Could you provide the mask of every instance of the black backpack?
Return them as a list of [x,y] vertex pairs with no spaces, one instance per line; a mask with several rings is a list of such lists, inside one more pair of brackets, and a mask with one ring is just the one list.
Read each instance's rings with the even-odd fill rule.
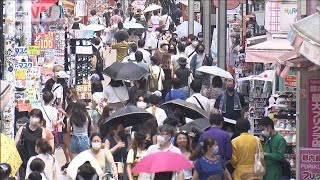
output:
[[103,70],[104,65],[103,67],[104,62],[101,56],[100,51],[101,47],[98,47],[100,48],[94,50],[94,52],[93,52],[97,59],[96,64],[96,71],[98,72],[102,72]]

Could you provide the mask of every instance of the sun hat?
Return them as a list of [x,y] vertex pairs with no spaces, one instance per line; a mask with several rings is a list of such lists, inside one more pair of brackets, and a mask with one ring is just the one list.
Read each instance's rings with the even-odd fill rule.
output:
[[62,79],[69,78],[70,76],[64,71],[59,71],[57,74],[57,78]]
[[180,57],[177,61],[178,64],[180,65],[184,65],[188,64],[187,59],[183,57]]

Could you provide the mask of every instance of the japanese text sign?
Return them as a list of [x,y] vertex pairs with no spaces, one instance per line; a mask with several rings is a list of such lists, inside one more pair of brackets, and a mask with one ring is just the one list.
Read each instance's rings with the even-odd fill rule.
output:
[[315,148],[320,148],[320,79],[313,79],[309,80],[309,109],[308,107],[309,113],[309,139],[308,147]]
[[318,148],[301,148],[300,151],[300,179],[303,180],[316,180],[320,179],[320,149]]
[[40,48],[45,49],[54,49],[55,45],[54,46],[55,42],[55,33],[53,32],[45,32],[41,33],[36,33],[35,36],[34,45],[36,46],[40,46]]
[[291,87],[295,88],[297,83],[297,76],[295,75],[287,75],[285,78],[285,86],[287,87]]
[[18,56],[27,55],[27,47],[15,47],[14,51],[15,49],[15,55]]
[[27,46],[27,54],[30,55],[40,55],[40,46]]

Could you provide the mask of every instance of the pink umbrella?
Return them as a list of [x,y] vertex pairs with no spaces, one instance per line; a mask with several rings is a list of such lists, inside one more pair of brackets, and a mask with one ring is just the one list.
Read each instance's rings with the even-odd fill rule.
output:
[[133,173],[143,173],[141,172],[148,173],[171,172],[174,172],[185,169],[189,169],[193,168],[193,164],[189,161],[182,155],[177,153],[169,152],[159,152],[147,156],[142,159],[133,169]]

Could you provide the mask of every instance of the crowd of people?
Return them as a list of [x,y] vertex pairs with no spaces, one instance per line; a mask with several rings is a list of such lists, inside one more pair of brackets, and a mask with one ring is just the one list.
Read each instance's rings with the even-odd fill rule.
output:
[[[266,140],[263,148],[260,139],[248,133],[250,129],[250,123],[245,117],[245,113],[248,109],[243,96],[235,90],[235,81],[231,79],[223,80],[220,76],[211,77],[195,70],[202,66],[211,66],[216,63],[209,54],[205,53],[202,34],[179,37],[175,28],[180,23],[181,11],[179,6],[169,15],[166,9],[162,10],[162,17],[157,10],[151,15],[142,13],[141,9],[124,12],[118,2],[116,9],[111,8],[101,17],[92,9],[89,24],[104,24],[110,31],[103,30],[95,33],[92,43],[93,51],[90,83],[91,81],[92,99],[90,103],[80,100],[76,89],[68,86],[67,81],[69,77],[65,71],[63,65],[56,65],[53,70],[55,75],[47,81],[42,93],[42,103],[41,107],[33,109],[28,116],[30,120],[25,126],[20,127],[16,134],[15,143],[23,162],[19,171],[20,179],[38,180],[43,179],[53,180],[58,179],[97,179],[101,178],[112,179],[146,180],[157,179],[161,180],[174,179],[182,180],[233,179],[237,180],[254,178],[272,180],[282,179],[282,172],[281,161],[284,157],[285,146],[286,142],[274,129],[274,123],[270,118],[266,117],[259,122]],[[133,167],[146,156],[161,151],[167,151],[181,154],[194,164],[194,168],[175,172],[161,172],[152,174],[144,173],[136,174],[132,172]],[[104,76],[99,62],[108,61],[106,46],[116,49],[117,53],[116,62],[132,62],[149,72],[139,80],[131,82],[111,79],[109,84],[103,84]],[[186,117],[179,108],[162,108],[161,103],[179,99],[196,105],[207,114],[211,126],[206,131],[197,129],[191,132],[181,131],[180,127],[193,120]],[[120,122],[114,123],[108,126],[108,132],[101,128],[108,117],[117,110],[130,104],[144,109],[155,117],[145,122],[131,127],[126,127]],[[124,29],[124,23],[140,23],[145,26],[146,31],[140,33],[131,29]],[[63,148],[66,164],[60,168],[54,153],[59,147]],[[263,153],[261,164],[266,172],[262,174],[255,173],[256,153]],[[74,21],[71,29],[80,29],[82,24],[78,21]],[[237,121],[235,125],[224,122],[224,117]]]

